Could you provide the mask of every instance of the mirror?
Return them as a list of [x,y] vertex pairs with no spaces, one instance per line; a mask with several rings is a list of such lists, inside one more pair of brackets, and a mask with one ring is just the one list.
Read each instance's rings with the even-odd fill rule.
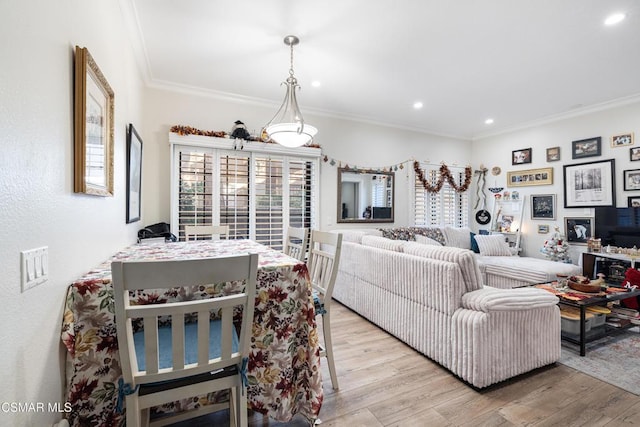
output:
[[348,168],[338,168],[338,190],[337,223],[360,222],[374,222],[378,223],[389,222],[394,222],[394,212],[393,208],[394,198],[394,172],[382,172],[371,170]]

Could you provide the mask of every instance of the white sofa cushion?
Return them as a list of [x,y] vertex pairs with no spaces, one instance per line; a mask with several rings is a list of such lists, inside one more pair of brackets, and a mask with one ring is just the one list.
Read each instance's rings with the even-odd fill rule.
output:
[[347,242],[362,243],[362,237],[366,235],[382,236],[382,232],[377,229],[336,229],[331,232],[343,234],[343,242]]
[[466,227],[458,228],[447,226],[443,229],[446,242],[446,246],[455,247],[465,249],[471,249],[471,232],[470,228]]
[[473,253],[469,250],[452,247],[447,247],[421,244],[416,242],[406,242],[403,248],[404,253],[426,258],[456,263],[459,264],[466,287],[466,291],[472,291],[483,287],[482,275]]
[[363,235],[362,238],[362,245],[366,246],[370,246],[387,250],[398,252],[403,252],[403,248],[407,241],[401,240],[392,240],[384,237],[369,235]]
[[505,239],[504,235],[500,234],[494,234],[492,235],[476,235],[475,237],[481,256],[509,256],[513,255]]
[[441,243],[429,237],[416,234],[415,236],[415,240],[416,242],[421,244],[437,246],[441,247],[442,245]]

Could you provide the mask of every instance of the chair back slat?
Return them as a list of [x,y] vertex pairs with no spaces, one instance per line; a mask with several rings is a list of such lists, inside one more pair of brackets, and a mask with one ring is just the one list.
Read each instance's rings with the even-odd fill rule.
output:
[[185,229],[185,240],[217,240],[222,239],[223,235],[227,240],[228,238],[230,229],[228,225],[221,225],[217,226],[211,225],[186,225],[184,231]]
[[284,253],[299,260],[304,261],[307,254],[308,246],[309,232],[309,228],[292,227],[288,227],[284,245]]
[[[258,262],[258,254],[190,260],[112,262],[112,272],[116,313],[116,325],[119,345],[126,349],[120,353],[124,380],[133,387],[138,384],[170,380],[212,371],[239,364],[249,349],[251,325],[253,318]],[[199,300],[132,306],[129,300],[129,290],[144,289],[169,289],[182,286],[206,285],[242,280],[246,286],[243,293]],[[171,316],[171,367],[160,366],[160,344],[158,322],[159,316]],[[196,362],[190,363],[185,358],[186,346],[195,345],[187,341],[185,314],[197,313],[197,324],[195,333],[197,338]],[[139,370],[135,348],[132,319],[142,318],[145,360],[145,370]],[[221,329],[218,342],[214,343],[220,351],[220,355],[210,359],[211,311],[221,314]],[[233,351],[234,308],[242,306],[243,311],[237,351]]]
[[178,314],[171,317],[172,325],[172,344],[173,342],[172,354],[173,368],[180,370],[184,369],[185,363],[184,351],[181,350],[185,347],[185,329],[184,314]]
[[312,287],[319,292],[322,300],[330,299],[338,269],[339,259],[341,251],[342,235],[338,233],[320,232],[322,231],[312,230],[309,251],[309,269]]

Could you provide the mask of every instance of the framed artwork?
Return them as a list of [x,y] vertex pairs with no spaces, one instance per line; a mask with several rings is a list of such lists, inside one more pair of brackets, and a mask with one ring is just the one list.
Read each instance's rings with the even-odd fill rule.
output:
[[102,196],[113,196],[114,190],[113,180],[114,150],[114,93],[104,76],[86,48],[75,47],[74,106],[74,192]]
[[640,159],[640,147],[632,147],[634,148],[630,148],[630,161],[639,161]]
[[634,136],[633,132],[629,132],[631,133],[619,134],[621,135],[615,135],[611,137],[611,146],[612,148],[633,145],[634,143]]
[[512,165],[515,165],[531,163],[532,159],[531,158],[531,148],[526,148],[528,149],[524,149],[516,150],[512,151]]
[[615,206],[615,159],[577,164],[563,166],[564,178],[564,208],[570,208],[611,206]]
[[552,147],[546,149],[546,154],[547,162],[552,162],[561,160],[560,159],[560,147]]
[[628,198],[628,207],[640,207],[640,196],[631,196],[629,197]]
[[624,187],[624,191],[631,191],[640,190],[640,169],[633,170],[623,170]]
[[510,187],[543,185],[549,185],[553,184],[553,168],[543,168],[539,169],[534,169],[528,170],[507,172],[507,186]]
[[601,154],[601,137],[594,137],[596,138],[585,139],[572,142],[572,159],[577,159],[589,157],[600,156]]
[[538,225],[538,234],[547,234],[549,231],[549,225]]
[[532,208],[531,217],[533,219],[537,219],[554,220],[555,218],[556,194],[545,194],[543,195],[531,195],[531,210]]
[[141,179],[142,157],[142,140],[132,124],[129,124],[127,130],[127,187],[126,210],[126,223],[132,223],[140,220],[141,214]]
[[593,226],[594,228],[593,218],[581,218],[565,217],[565,235],[569,243],[586,245],[589,238],[593,237]]

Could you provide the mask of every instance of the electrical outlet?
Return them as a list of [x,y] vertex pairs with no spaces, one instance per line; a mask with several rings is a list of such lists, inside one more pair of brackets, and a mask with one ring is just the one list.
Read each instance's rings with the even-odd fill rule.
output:
[[47,281],[48,279],[48,246],[38,248],[25,251],[21,251],[21,279],[22,293]]

